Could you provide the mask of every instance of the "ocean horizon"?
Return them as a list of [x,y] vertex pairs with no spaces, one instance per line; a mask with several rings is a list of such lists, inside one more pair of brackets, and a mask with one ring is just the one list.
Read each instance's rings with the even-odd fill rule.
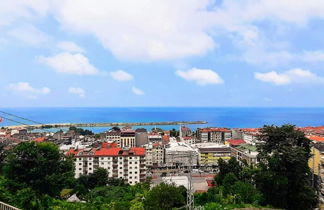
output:
[[[324,125],[324,108],[280,107],[44,107],[30,108],[32,107],[20,108],[0,108],[0,111],[6,112],[41,123],[75,123],[106,122],[150,122],[173,121],[207,121],[209,124],[197,125],[187,125],[193,129],[200,127],[216,127],[239,128],[252,128],[261,127],[264,125],[272,125],[292,124],[300,127],[309,126],[319,126]],[[27,124],[34,124],[24,120],[0,113],[0,116],[12,119]],[[17,123],[4,119],[0,126],[19,125]],[[90,128],[96,132],[102,132],[108,128]],[[164,129],[178,128],[178,126],[158,126]],[[145,126],[149,130],[155,126]]]

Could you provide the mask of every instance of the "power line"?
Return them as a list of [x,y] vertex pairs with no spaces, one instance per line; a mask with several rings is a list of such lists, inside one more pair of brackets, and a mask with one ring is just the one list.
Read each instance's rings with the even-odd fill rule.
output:
[[18,124],[29,126],[28,124],[23,123],[19,121],[14,120],[0,115],[0,119],[1,118],[17,123],[20,123]]
[[[0,114],[1,113],[14,117],[27,121],[38,124],[42,125],[46,125],[43,123],[39,122],[32,120],[31,120],[27,118],[23,117],[13,114],[6,112],[0,110]],[[22,125],[28,126],[32,126],[29,124],[27,124],[13,119],[7,118],[9,117],[0,116],[2,118],[13,122],[18,123]],[[42,129],[48,132],[52,132],[51,131],[47,129]]]
[[27,118],[26,118],[16,115],[6,112],[0,110],[0,114],[1,113],[11,116],[22,119],[26,121],[32,122],[38,124],[42,124],[43,126],[44,123],[39,122],[32,120],[31,120]]

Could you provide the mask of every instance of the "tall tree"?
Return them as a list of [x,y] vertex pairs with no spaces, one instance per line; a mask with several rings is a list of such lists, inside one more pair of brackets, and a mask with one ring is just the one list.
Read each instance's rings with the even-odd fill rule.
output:
[[57,146],[51,143],[46,142],[42,143],[28,142],[23,142],[18,145],[9,152],[4,161],[3,166],[3,173],[5,177],[11,185],[11,190],[20,190],[24,188],[29,188],[39,195],[47,194],[48,196],[59,197],[61,189],[72,185],[74,181],[74,172],[73,161],[60,153]]
[[185,206],[184,205],[186,200],[184,195],[185,193],[184,188],[171,185],[163,183],[161,183],[161,184],[152,188],[148,193],[144,200],[145,208],[145,209],[152,210],[171,210],[172,208]]
[[238,161],[237,162],[236,158],[233,157],[227,162],[222,159],[219,159],[218,162],[219,173],[215,176],[214,181],[219,185],[221,185],[225,176],[230,173],[232,173],[238,178],[239,178],[243,168],[242,167]]
[[266,203],[281,208],[298,210],[299,209],[311,209],[317,204],[315,192],[311,185],[311,173],[308,164],[308,160],[311,156],[310,151],[310,141],[305,136],[303,132],[299,131],[292,125],[284,125],[280,127],[274,126],[264,126],[261,131],[259,138],[260,143],[258,147],[260,163],[260,172],[258,177],[257,175],[257,185],[261,192],[263,193]]

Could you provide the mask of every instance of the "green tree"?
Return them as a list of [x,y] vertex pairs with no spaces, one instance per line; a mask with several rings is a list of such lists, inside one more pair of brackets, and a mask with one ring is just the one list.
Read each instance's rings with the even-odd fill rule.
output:
[[170,136],[173,137],[179,137],[179,131],[173,128],[174,129],[170,130]]
[[237,162],[236,158],[233,157],[227,162],[222,159],[219,159],[218,162],[219,173],[215,176],[214,180],[217,184],[221,185],[225,176],[230,173],[232,173],[238,178],[239,178],[243,168],[242,167],[238,161]]
[[9,188],[13,191],[17,190],[21,190],[24,188],[29,188],[34,191],[38,195],[42,195],[46,194],[55,197],[59,197],[61,190],[66,187],[71,186],[74,182],[74,172],[73,161],[60,153],[57,146],[51,143],[45,142],[41,143],[29,142],[23,142],[18,145],[9,152],[4,161],[3,174],[10,184]]
[[257,185],[261,192],[263,193],[266,203],[280,208],[291,209],[312,209],[316,204],[316,197],[314,189],[311,186],[311,173],[308,164],[308,160],[311,156],[310,151],[310,141],[305,136],[303,132],[299,131],[292,125],[284,125],[280,127],[274,126],[264,126],[259,137],[260,143],[258,147],[260,163],[260,172],[257,178]]
[[173,185],[165,184],[166,183],[161,183],[161,184],[152,188],[147,194],[144,201],[145,209],[160,210],[167,210],[171,209],[175,207],[180,207],[184,206],[186,202],[186,197],[185,199],[183,188],[179,188]]
[[92,189],[96,187],[108,185],[108,174],[106,169],[102,168],[97,168],[93,173],[86,175],[82,175],[77,179],[77,183],[78,185],[82,185],[87,189]]

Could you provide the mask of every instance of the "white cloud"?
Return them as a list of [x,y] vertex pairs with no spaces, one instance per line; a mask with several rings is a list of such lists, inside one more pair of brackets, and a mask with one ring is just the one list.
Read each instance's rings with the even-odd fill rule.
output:
[[[270,64],[274,62],[278,64],[291,61],[293,55],[284,46],[277,49],[272,49],[273,41],[270,37],[275,37],[277,33],[290,24],[303,25],[315,18],[324,19],[324,5],[321,0],[224,0],[215,2],[211,0],[157,0],[153,1],[143,0],[123,0],[117,1],[109,0],[103,1],[81,0],[60,0],[56,1],[48,0],[1,0],[0,5],[0,25],[8,25],[20,18],[28,21],[43,17],[50,13],[60,23],[63,30],[92,35],[98,39],[102,45],[120,59],[145,60],[176,59],[191,56],[201,55],[215,48],[217,44],[211,34],[224,35],[234,38],[242,52],[244,61],[254,64]],[[270,34],[263,30],[264,22],[274,28]],[[73,52],[82,52],[79,50],[73,49]],[[258,56],[261,51],[263,56]],[[313,59],[304,59],[310,61]]]
[[52,68],[56,71],[60,73],[70,74],[81,75],[94,75],[99,73],[99,71],[91,64],[89,62],[88,58],[83,55],[79,53],[71,54],[73,53],[64,52],[66,53],[61,53],[51,57],[46,57],[42,56],[38,58],[39,61],[44,64]]
[[261,81],[275,84],[276,85],[285,85],[293,83],[324,83],[324,77],[321,77],[313,73],[308,70],[298,69],[294,69],[280,73],[273,71],[266,73],[262,73],[256,72],[255,74],[255,78]]
[[58,48],[66,52],[77,53],[85,53],[85,50],[73,42],[66,41],[62,41],[62,42],[57,43],[57,48]]
[[182,71],[180,70],[176,71],[176,74],[182,78],[189,81],[194,81],[199,85],[218,84],[220,84],[224,82],[220,76],[215,72],[209,69],[201,69],[193,68],[186,71]]
[[27,82],[19,82],[17,83],[13,83],[9,84],[8,89],[9,89],[18,93],[20,93],[28,97],[29,98],[37,98],[38,95],[45,95],[50,93],[51,91],[48,87],[38,88],[38,89],[33,87]]
[[320,50],[316,51],[304,51],[302,55],[301,54],[300,59],[305,60],[303,61],[316,62],[323,62],[324,60],[324,51]]
[[124,71],[120,70],[114,72],[110,72],[111,77],[115,80],[120,81],[129,81],[133,79],[133,76],[130,74]]
[[85,93],[84,89],[83,89],[79,87],[70,87],[68,90],[69,93],[77,95],[81,98],[84,98],[85,97]]
[[25,26],[18,27],[10,31],[9,32],[10,35],[15,38],[21,41],[31,45],[37,45],[46,43],[50,39],[49,36],[35,27],[31,25],[23,25]]
[[66,30],[72,30],[76,32],[89,33],[97,37],[104,47],[112,52],[117,57],[123,59],[155,60],[166,59],[175,59],[184,57],[204,54],[216,45],[207,31],[210,27],[209,22],[206,18],[209,14],[207,8],[209,5],[210,0],[159,0],[153,1],[141,0],[135,1],[131,0],[109,1],[75,0],[67,0],[61,2],[56,11],[56,17]]
[[145,94],[142,90],[135,87],[131,87],[133,88],[131,89],[134,94],[137,95],[144,95]]
[[19,0],[1,0],[0,3],[0,26],[3,25],[8,25],[20,18],[23,18],[24,21],[37,18],[40,17],[44,17],[47,13],[51,7],[51,1],[49,0],[27,0],[23,1]]

